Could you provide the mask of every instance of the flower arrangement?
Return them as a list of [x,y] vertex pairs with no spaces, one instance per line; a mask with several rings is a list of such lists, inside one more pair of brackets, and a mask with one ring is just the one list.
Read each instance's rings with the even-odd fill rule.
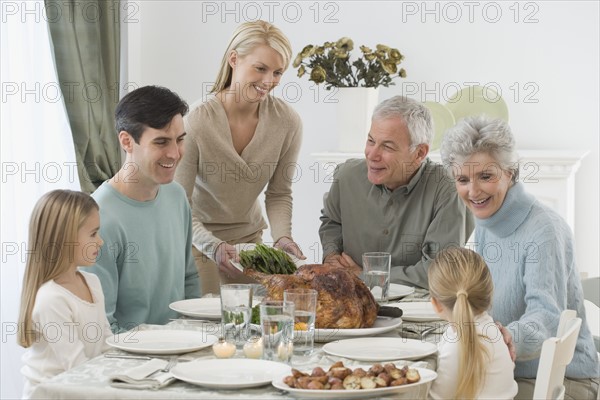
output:
[[380,86],[387,87],[394,84],[391,80],[398,77],[406,78],[406,72],[403,68],[397,69],[404,57],[399,50],[382,44],[377,44],[375,50],[365,46],[360,46],[362,56],[354,61],[350,61],[350,53],[354,47],[353,41],[349,37],[344,37],[335,42],[325,42],[322,46],[308,45],[297,55],[293,63],[293,67],[298,69],[298,78],[309,73],[309,80],[318,84],[325,83],[325,88],[329,90],[333,87],[371,87],[376,88]]

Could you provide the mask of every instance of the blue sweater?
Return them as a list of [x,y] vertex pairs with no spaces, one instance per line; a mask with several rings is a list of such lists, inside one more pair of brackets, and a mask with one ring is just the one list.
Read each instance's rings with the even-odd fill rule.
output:
[[494,319],[507,327],[513,336],[517,351],[515,378],[536,378],[542,344],[545,339],[556,336],[560,314],[565,309],[575,310],[583,321],[572,362],[567,366],[566,377],[575,379],[600,377],[600,366],[585,314],[583,295],[579,274],[575,261],[573,240],[570,229],[564,220],[554,211],[525,192],[523,184],[517,183],[510,188],[500,209],[488,219],[476,219],[475,239],[477,252],[482,255],[490,269],[495,288],[491,313]]
[[99,205],[101,222],[100,234],[104,242],[95,266],[88,269],[99,277],[104,291],[107,317],[114,332],[132,329],[141,323],[164,324],[178,315],[168,307],[171,302],[200,296],[199,279],[191,249],[192,232],[190,207],[182,187],[175,182],[161,185],[155,199],[144,202],[136,201],[125,196],[112,187],[108,182],[104,182],[92,195]]

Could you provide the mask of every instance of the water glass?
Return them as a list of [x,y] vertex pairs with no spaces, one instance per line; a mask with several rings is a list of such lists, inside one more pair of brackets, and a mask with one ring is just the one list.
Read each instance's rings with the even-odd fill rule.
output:
[[316,310],[318,291],[311,289],[288,289],[284,291],[284,301],[289,301],[294,303],[294,355],[301,356],[308,356],[313,352],[314,346],[315,323],[316,317]]
[[252,286],[249,284],[227,284],[220,287],[222,319],[222,334],[226,341],[236,344],[236,348],[241,349],[250,335],[251,308],[252,304]]
[[288,363],[290,363],[293,354],[294,342],[294,303],[287,301],[265,301],[260,304],[260,318],[262,331],[263,347],[263,359]]
[[363,264],[363,279],[368,288],[370,289],[375,299],[379,302],[386,302],[388,298],[388,294],[390,281],[391,254],[386,252],[368,252],[362,254]]

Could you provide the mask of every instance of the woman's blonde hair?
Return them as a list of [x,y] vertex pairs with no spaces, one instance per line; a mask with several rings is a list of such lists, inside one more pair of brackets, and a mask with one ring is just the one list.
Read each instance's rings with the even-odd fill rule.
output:
[[456,328],[459,341],[459,378],[456,391],[452,398],[461,399],[469,399],[476,398],[484,383],[486,372],[486,363],[490,360],[484,345],[478,335],[474,321],[475,317],[490,308],[493,292],[493,282],[488,268],[482,257],[473,251],[463,248],[451,248],[440,251],[428,270],[429,287],[431,295],[447,309],[452,311],[452,323]]
[[37,338],[39,333],[32,321],[32,313],[38,290],[45,283],[56,278],[69,269],[74,261],[74,245],[77,240],[78,232],[93,209],[98,210],[98,205],[92,197],[82,192],[66,190],[54,190],[43,195],[36,204],[31,215],[29,227],[28,253],[22,291],[19,318],[18,343],[25,348],[30,347]]
[[214,85],[209,93],[218,93],[231,85],[232,77],[232,68],[229,63],[229,58],[232,52],[236,51],[239,57],[244,57],[254,50],[257,46],[264,45],[268,45],[280,54],[284,62],[284,70],[288,68],[292,55],[292,50],[291,45],[287,37],[274,25],[261,20],[241,24],[234,32],[223,57],[219,71]]

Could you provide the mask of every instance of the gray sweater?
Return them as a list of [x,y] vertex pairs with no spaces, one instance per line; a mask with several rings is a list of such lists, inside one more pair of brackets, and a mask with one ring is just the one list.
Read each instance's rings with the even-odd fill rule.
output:
[[357,264],[362,265],[363,252],[384,251],[392,254],[391,282],[428,288],[427,268],[439,250],[451,246],[463,246],[474,228],[473,220],[462,201],[458,198],[454,182],[447,175],[442,166],[427,159],[421,165],[408,184],[391,191],[383,185],[374,185],[368,180],[366,161],[362,159],[351,159],[338,166],[329,192],[325,195],[321,219],[322,223],[319,232],[325,257],[332,253],[347,252]]
[[545,339],[556,336],[560,314],[565,309],[576,310],[578,315],[583,321],[572,362],[567,367],[566,374],[567,378],[597,378],[599,374],[598,358],[586,319],[580,277],[575,261],[572,234],[566,222],[554,211],[525,192],[523,184],[517,183],[510,188],[500,209],[488,219],[476,219],[476,251],[483,256],[490,268],[495,288],[491,313],[492,317],[508,327],[512,334],[517,350],[515,378],[535,378],[537,371],[542,344]]

